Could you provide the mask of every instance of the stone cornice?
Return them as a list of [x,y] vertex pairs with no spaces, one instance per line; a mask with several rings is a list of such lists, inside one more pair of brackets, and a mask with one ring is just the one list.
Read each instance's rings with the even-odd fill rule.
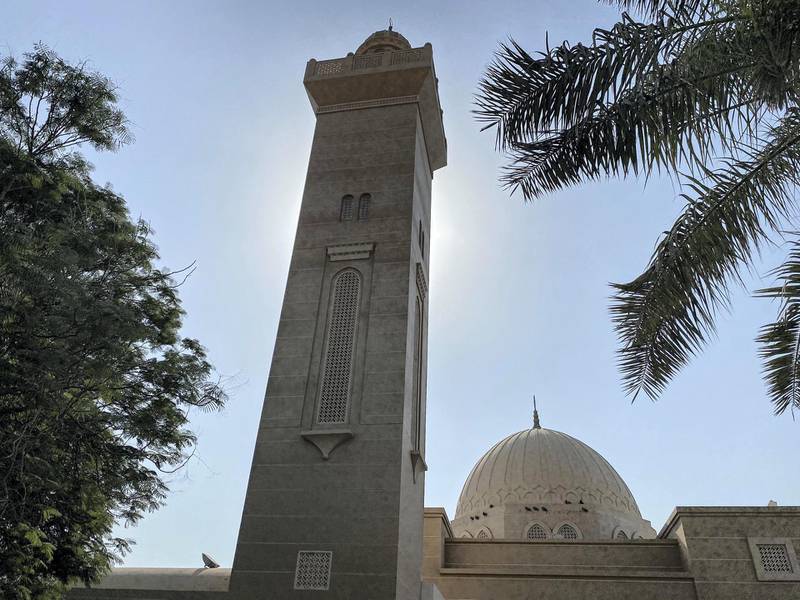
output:
[[331,246],[327,246],[327,255],[332,262],[349,260],[368,259],[371,255],[375,247],[375,243],[358,243],[354,244],[347,244]]

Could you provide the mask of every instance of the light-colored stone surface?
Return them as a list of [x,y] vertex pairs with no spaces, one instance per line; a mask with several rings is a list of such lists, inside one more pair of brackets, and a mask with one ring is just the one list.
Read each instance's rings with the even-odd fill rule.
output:
[[481,531],[493,539],[525,539],[528,529],[537,523],[552,537],[558,537],[559,527],[564,524],[572,525],[579,533],[581,539],[612,539],[621,531],[630,539],[655,537],[655,532],[648,521],[642,519],[634,498],[626,484],[610,464],[598,453],[582,442],[564,433],[535,426],[509,436],[497,443],[476,463],[463,487],[458,503],[453,528],[457,537],[477,537]]

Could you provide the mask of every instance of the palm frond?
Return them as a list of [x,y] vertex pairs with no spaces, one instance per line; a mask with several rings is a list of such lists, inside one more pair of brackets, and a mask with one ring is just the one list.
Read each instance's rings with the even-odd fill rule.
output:
[[800,408],[800,240],[795,238],[792,242],[792,249],[786,261],[772,273],[778,278],[779,285],[757,291],[756,295],[766,298],[778,299],[780,303],[779,315],[776,321],[762,327],[756,341],[760,346],[759,355],[763,362],[763,371],[769,395],[776,414],[780,414],[789,408]]
[[656,398],[679,369],[702,348],[715,329],[715,315],[728,301],[729,285],[740,280],[741,269],[749,264],[753,254],[785,220],[791,217],[795,208],[794,186],[800,183],[800,110],[794,109],[777,125],[768,132],[764,145],[745,159],[730,160],[718,171],[709,171],[704,179],[688,176],[690,195],[684,195],[687,206],[672,228],[659,243],[645,272],[630,283],[613,285],[615,292],[610,310],[622,347],[619,352],[619,364],[626,392],[635,395],[642,391],[652,398]]

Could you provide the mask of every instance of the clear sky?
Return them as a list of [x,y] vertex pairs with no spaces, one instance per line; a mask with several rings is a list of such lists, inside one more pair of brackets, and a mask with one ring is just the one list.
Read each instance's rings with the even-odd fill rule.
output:
[[[672,183],[665,180],[589,183],[528,205],[500,189],[492,134],[481,133],[470,112],[477,83],[497,44],[511,35],[531,51],[543,49],[546,30],[550,40],[590,41],[592,28],[611,26],[618,11],[593,0],[342,2],[193,1],[81,2],[6,0],[0,25],[0,53],[20,55],[41,40],[69,60],[84,60],[117,82],[137,142],[115,154],[92,156],[97,181],[108,182],[127,199],[132,213],[151,222],[164,265],[177,269],[197,260],[197,270],[182,290],[186,334],[200,339],[221,373],[232,378],[229,407],[221,414],[199,415],[193,421],[200,440],[196,459],[172,481],[167,507],[120,533],[138,542],[124,563],[129,566],[200,566],[201,551],[231,565],[299,207],[315,120],[302,85],[306,60],[342,57],[375,30],[385,28],[389,17],[415,47],[432,42],[449,145],[449,166],[435,174],[431,252],[426,506],[444,506],[452,518],[460,489],[474,462],[499,439],[531,425],[532,395],[537,395],[543,426],[569,433],[601,452],[628,482],[644,515],[658,530],[675,505],[733,505],[800,504],[798,426],[789,415],[774,417],[765,395],[753,340],[760,325],[774,318],[776,305],[739,293],[732,313],[721,316],[718,340],[681,373],[658,403],[624,398],[615,366],[615,339],[608,313],[609,281],[628,281],[643,269],[658,237],[682,208]],[[769,281],[768,270],[779,262],[780,252],[766,253],[751,282],[755,288]]]

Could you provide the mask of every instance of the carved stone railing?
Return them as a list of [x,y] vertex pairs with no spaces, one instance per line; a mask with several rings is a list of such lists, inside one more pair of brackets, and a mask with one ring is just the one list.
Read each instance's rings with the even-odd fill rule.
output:
[[344,58],[321,61],[312,61],[315,65],[310,75],[317,77],[333,76],[355,71],[360,71],[386,67],[400,66],[426,61],[425,47],[407,50],[359,55],[350,55]]

